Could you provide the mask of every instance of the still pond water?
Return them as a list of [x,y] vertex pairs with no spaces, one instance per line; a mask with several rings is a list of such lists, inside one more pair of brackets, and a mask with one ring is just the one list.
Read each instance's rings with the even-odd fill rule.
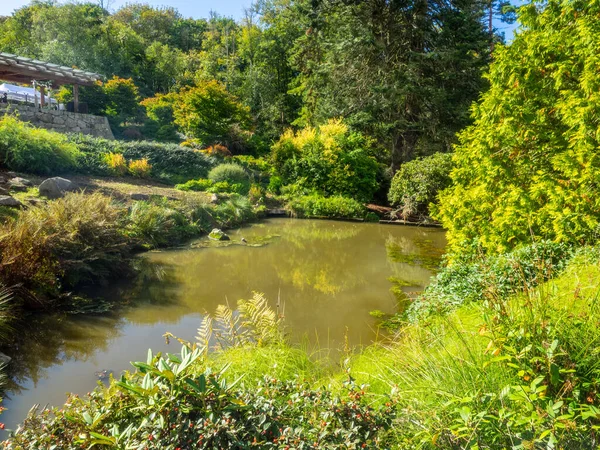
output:
[[67,392],[83,394],[95,388],[101,371],[113,371],[116,377],[123,369],[131,369],[130,360],[145,360],[148,348],[158,351],[178,352],[178,344],[167,345],[162,336],[166,331],[186,340],[193,340],[204,311],[213,312],[218,305],[227,302],[232,306],[239,298],[250,298],[253,291],[263,292],[275,308],[279,297],[286,324],[294,341],[307,338],[321,347],[340,348],[346,335],[352,345],[367,345],[376,338],[376,320],[368,313],[376,309],[391,314],[398,309],[398,295],[390,291],[394,285],[390,278],[409,282],[411,286],[400,288],[411,296],[427,284],[446,243],[443,230],[362,223],[284,219],[270,219],[232,232],[231,242],[224,245],[203,239],[183,248],[146,253],[141,258],[142,274],[137,282],[112,287],[106,295],[119,296],[128,306],[116,312],[93,316],[79,315],[47,317],[25,326],[21,334],[28,337],[11,351],[12,382],[3,403],[8,409],[0,418],[11,429],[25,417],[30,407],[35,404],[59,405],[65,402]]

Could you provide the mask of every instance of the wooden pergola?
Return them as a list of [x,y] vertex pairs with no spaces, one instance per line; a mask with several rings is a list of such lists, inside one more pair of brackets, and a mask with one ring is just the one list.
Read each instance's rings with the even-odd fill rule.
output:
[[[37,60],[0,52],[0,80],[26,84],[31,84],[35,87],[38,82],[48,83],[54,88],[64,85],[73,85],[73,90],[74,110],[78,113],[79,103],[79,86],[91,86],[101,79],[101,75]],[[41,104],[44,107],[45,99],[45,86],[40,84]]]

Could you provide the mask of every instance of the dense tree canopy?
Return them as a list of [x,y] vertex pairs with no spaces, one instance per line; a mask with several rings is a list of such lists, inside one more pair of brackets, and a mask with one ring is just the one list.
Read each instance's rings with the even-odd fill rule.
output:
[[600,1],[549,0],[521,8],[520,16],[524,29],[510,46],[497,48],[489,76],[491,87],[473,113],[475,123],[461,134],[455,157],[456,168],[452,175],[454,185],[442,195],[438,214],[449,231],[449,240],[454,250],[463,250],[480,246],[488,252],[501,252],[520,243],[543,237],[557,241],[583,243],[589,242],[598,231],[600,203],[599,187],[600,171],[598,126],[600,121],[600,22]]
[[[175,92],[215,80],[248,107],[254,120],[255,130],[264,143],[273,143],[288,127],[317,126],[340,116],[354,129],[376,139],[380,146],[379,160],[395,167],[419,155],[448,150],[457,130],[469,122],[468,107],[486,85],[480,76],[488,64],[491,40],[487,22],[489,6],[496,12],[501,2],[480,0],[257,0],[240,21],[214,15],[205,19],[186,19],[174,8],[131,3],[111,13],[97,3],[58,3],[50,1],[34,1],[0,22],[0,50],[16,54],[101,73],[109,79],[114,76],[133,80],[142,99]],[[167,139],[176,138],[172,130],[162,129]]]

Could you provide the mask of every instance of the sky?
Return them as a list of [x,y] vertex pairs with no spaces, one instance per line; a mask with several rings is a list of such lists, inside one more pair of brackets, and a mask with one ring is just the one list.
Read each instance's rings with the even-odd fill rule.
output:
[[[213,11],[223,16],[231,17],[238,19],[243,17],[244,8],[248,8],[251,4],[251,0],[140,0],[139,3],[148,3],[155,6],[171,6],[175,8],[185,17],[202,18],[208,17],[210,12]],[[0,15],[11,15],[14,10],[30,3],[30,0],[0,0]],[[110,0],[110,10],[117,9],[127,3],[131,3],[131,0]]]
[[[157,6],[162,6],[166,5],[176,8],[184,17],[203,18],[209,17],[211,10],[223,16],[239,19],[243,17],[245,8],[249,8],[253,0],[133,0]],[[10,15],[16,9],[30,3],[30,0],[0,0],[0,15]],[[496,21],[495,25],[499,30],[504,32],[507,42],[511,40],[516,24],[510,25]],[[127,3],[133,2],[131,0],[108,0],[110,4],[110,9],[115,10]],[[513,4],[520,4],[523,0],[514,0]]]

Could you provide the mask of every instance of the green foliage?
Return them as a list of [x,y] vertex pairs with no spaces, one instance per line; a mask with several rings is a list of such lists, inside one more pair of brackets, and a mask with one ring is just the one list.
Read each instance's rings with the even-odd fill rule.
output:
[[181,242],[188,238],[199,235],[201,231],[198,226],[191,222],[189,218],[182,212],[169,206],[163,202],[156,203],[143,201],[137,201],[130,209],[127,226],[127,234],[132,237],[152,247],[161,247],[171,245],[177,242]]
[[407,311],[408,318],[413,321],[424,319],[435,314],[444,314],[464,304],[481,302],[492,297],[506,298],[513,294],[528,290],[557,275],[563,270],[576,252],[568,245],[545,241],[523,247],[507,254],[484,257],[465,257],[454,261],[440,271],[425,290],[414,302]]
[[107,97],[107,101],[106,114],[112,116],[117,116],[122,122],[126,122],[134,118],[138,110],[139,94],[138,89],[132,79],[125,79],[114,76],[103,85],[103,89]]
[[306,218],[363,218],[366,213],[366,209],[364,205],[354,199],[340,196],[324,197],[317,194],[295,197],[288,201],[286,207],[294,216]]
[[374,158],[370,157],[371,143],[361,134],[353,132],[340,120],[331,120],[327,124],[314,128],[306,128],[296,133],[290,130],[286,131],[272,148],[271,157],[275,172],[287,184],[296,183],[309,189],[317,190],[327,196],[342,195],[369,202],[378,187],[377,178],[378,166]]
[[148,98],[142,101],[141,105],[145,107],[149,122],[145,123],[144,128],[144,135],[152,137],[160,141],[178,141],[177,129],[174,123],[174,104],[177,99],[177,95],[173,93],[163,95],[159,94],[152,98]]
[[229,383],[223,379],[223,373],[214,372],[203,364],[200,349],[190,350],[184,346],[180,355],[150,356],[147,361],[132,363],[138,371],[111,383],[109,388],[93,392],[89,399],[70,398],[65,410],[33,411],[11,441],[8,448],[85,446],[106,445],[113,447],[160,449],[171,450],[187,447],[191,441],[197,449],[234,448],[242,446],[256,446],[275,449],[290,446],[301,449],[314,448],[315,443],[323,449],[368,445],[378,446],[377,432],[389,428],[393,412],[388,409],[379,414],[362,399],[360,390],[350,384],[342,395],[336,396],[324,389],[315,390],[300,381],[283,381],[270,377],[266,378],[253,389],[236,388],[237,382]]
[[451,250],[457,252],[469,250],[476,240],[483,251],[499,253],[529,241],[531,236],[576,244],[595,241],[599,224],[598,210],[600,203],[597,182],[600,172],[598,155],[597,110],[600,104],[597,53],[599,38],[597,19],[600,7],[596,2],[574,2],[566,0],[551,0],[542,7],[535,2],[519,9],[523,27],[509,47],[497,47],[488,78],[492,86],[472,112],[476,123],[461,134],[455,153],[456,169],[452,172],[453,186],[441,195],[437,216],[447,228]]
[[197,180],[190,180],[185,183],[176,185],[175,188],[179,190],[186,191],[205,191],[213,185],[212,180],[206,179],[199,179]]
[[176,124],[190,137],[198,139],[205,145],[220,143],[229,144],[231,139],[236,133],[236,128],[243,130],[249,130],[251,120],[248,109],[239,102],[237,98],[227,91],[223,85],[214,80],[201,83],[197,86],[181,91],[174,102],[174,115]]
[[123,144],[123,155],[128,159],[132,160],[147,159],[153,170],[160,177],[169,180],[177,180],[186,181],[190,179],[206,177],[210,169],[216,164],[215,160],[201,153],[173,144],[165,144],[142,141],[137,142],[128,142]]
[[221,164],[215,167],[209,172],[208,177],[211,180],[215,183],[226,182],[232,185],[241,185],[241,193],[247,194],[250,187],[250,178],[248,174],[244,169],[244,168],[236,164],[227,163],[229,164]]
[[294,43],[292,61],[300,73],[291,92],[302,96],[302,110],[295,125],[319,124],[332,117],[342,116],[355,128],[376,139],[388,151],[381,156],[396,170],[406,161],[438,151],[447,152],[455,140],[455,133],[471,122],[468,116],[469,107],[486,87],[486,82],[481,76],[487,68],[494,31],[488,31],[483,19],[483,8],[487,8],[489,1],[470,0],[455,2],[436,0],[403,2],[395,1],[364,0],[360,1],[295,2],[291,8],[298,14],[297,20],[307,32]]
[[277,176],[272,176],[271,178],[270,176],[268,187],[267,186],[268,191],[274,194],[279,195],[283,186],[283,181],[281,177]]
[[256,217],[256,215],[251,204],[247,198],[236,194],[233,194],[230,198],[216,206],[214,212],[214,217],[217,223],[222,227],[227,228],[234,227],[252,220]]
[[227,181],[222,181],[213,183],[207,190],[207,192],[214,193],[233,193],[243,195],[247,195],[249,191],[248,184],[236,183],[231,183]]
[[14,117],[8,115],[0,118],[0,161],[4,167],[14,170],[40,174],[46,174],[59,173],[76,169],[77,165],[77,160],[80,154],[76,146],[69,142],[62,134],[32,127]]
[[393,178],[388,196],[390,203],[399,208],[405,217],[414,214],[427,214],[429,205],[437,200],[438,193],[451,184],[450,173],[453,167],[451,154],[437,153],[434,155],[414,160],[403,164]]
[[259,174],[267,174],[272,171],[272,167],[270,163],[267,159],[260,157],[258,158],[251,155],[233,155],[233,161],[237,164],[241,166],[250,171],[255,172]]

